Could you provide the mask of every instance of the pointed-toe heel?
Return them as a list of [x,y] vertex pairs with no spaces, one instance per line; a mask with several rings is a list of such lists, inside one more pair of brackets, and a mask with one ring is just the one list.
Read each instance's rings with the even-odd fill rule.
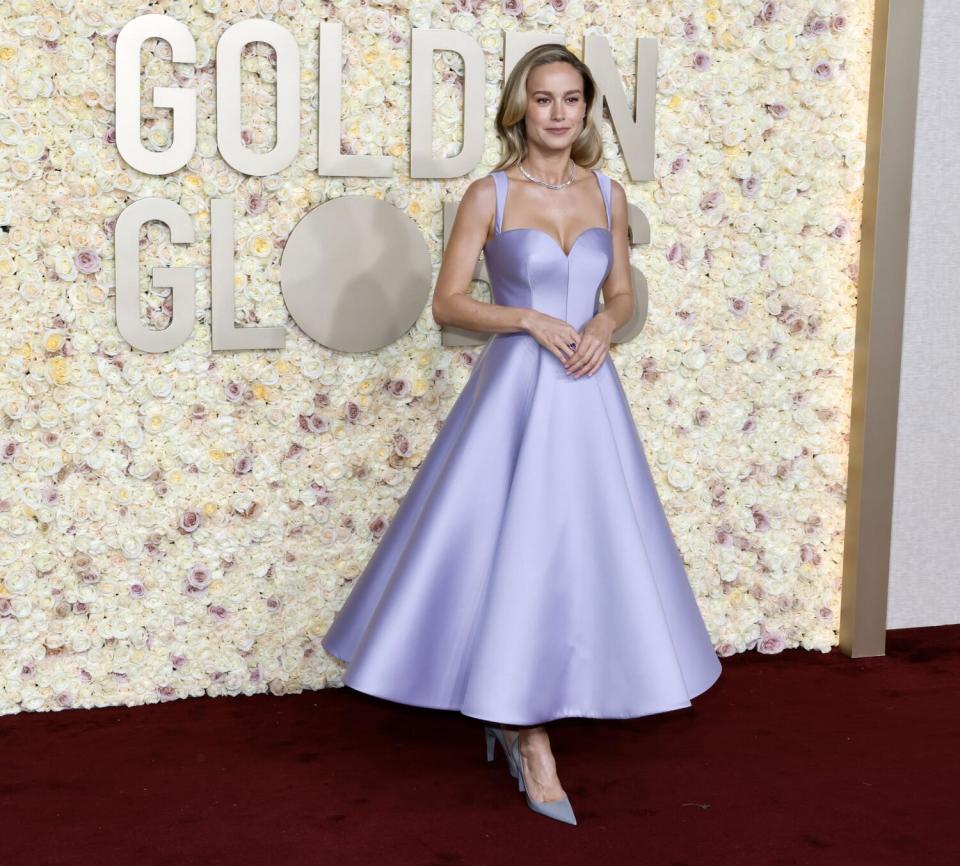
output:
[[520,753],[518,736],[512,743],[513,762],[518,771],[518,782],[519,790],[525,793],[527,805],[534,811],[545,816],[573,825],[578,824],[568,797],[556,801],[540,802],[531,798],[526,788],[524,773]]
[[513,756],[502,732],[499,727],[485,726],[484,730],[486,743],[486,761],[491,762],[494,760],[496,743],[499,742],[506,758],[510,774],[513,778],[517,778],[517,771],[515,765]]

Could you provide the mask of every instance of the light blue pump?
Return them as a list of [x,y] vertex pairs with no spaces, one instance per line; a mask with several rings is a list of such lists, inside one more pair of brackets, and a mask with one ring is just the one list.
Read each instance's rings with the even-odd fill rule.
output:
[[514,765],[518,771],[518,778],[519,790],[525,793],[527,804],[533,811],[551,818],[576,826],[577,822],[568,797],[563,798],[559,800],[547,802],[539,802],[531,798],[527,790],[520,753],[519,736],[513,741],[512,748]]

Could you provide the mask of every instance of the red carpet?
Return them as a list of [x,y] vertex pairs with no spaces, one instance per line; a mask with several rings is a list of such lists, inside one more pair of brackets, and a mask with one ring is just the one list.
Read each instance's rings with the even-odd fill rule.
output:
[[890,632],[886,657],[852,660],[841,654],[793,650],[771,656],[749,653],[725,659],[721,679],[690,708],[631,721],[560,720],[549,727],[560,774],[580,823],[573,827],[536,815],[527,808],[498,751],[495,764],[485,763],[481,722],[456,713],[407,707],[341,688],[295,695],[189,699],[130,708],[78,709],[0,717],[0,863],[6,866],[53,864],[379,864],[661,864],[699,866],[771,864],[953,864],[960,846],[955,788],[960,772],[960,705],[956,693],[960,662],[960,626]]

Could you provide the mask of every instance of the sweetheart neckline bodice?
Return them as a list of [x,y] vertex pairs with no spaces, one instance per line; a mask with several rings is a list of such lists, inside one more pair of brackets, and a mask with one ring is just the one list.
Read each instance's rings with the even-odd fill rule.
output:
[[600,190],[606,217],[606,226],[591,226],[581,231],[574,240],[568,251],[564,250],[559,240],[551,233],[540,228],[524,226],[503,230],[502,225],[506,201],[510,183],[510,179],[505,170],[499,170],[491,173],[496,186],[496,208],[494,230],[494,235],[485,242],[484,248],[497,238],[513,234],[530,234],[543,236],[549,240],[554,248],[559,251],[565,261],[569,262],[580,240],[587,235],[595,231],[605,232],[612,239],[612,230],[611,207],[609,195],[609,178],[597,169],[591,169]]

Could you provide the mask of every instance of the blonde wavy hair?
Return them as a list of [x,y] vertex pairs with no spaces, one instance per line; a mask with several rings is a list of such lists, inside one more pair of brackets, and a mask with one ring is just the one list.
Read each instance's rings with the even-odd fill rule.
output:
[[602,139],[592,117],[597,93],[596,84],[587,66],[574,54],[561,44],[549,43],[535,47],[523,55],[512,70],[505,83],[495,122],[496,132],[504,144],[504,154],[493,171],[504,170],[519,162],[528,152],[525,119],[528,101],[526,83],[531,70],[541,65],[557,62],[567,62],[581,73],[586,111],[583,129],[572,145],[571,157],[575,163],[586,168],[593,168],[602,158]]

